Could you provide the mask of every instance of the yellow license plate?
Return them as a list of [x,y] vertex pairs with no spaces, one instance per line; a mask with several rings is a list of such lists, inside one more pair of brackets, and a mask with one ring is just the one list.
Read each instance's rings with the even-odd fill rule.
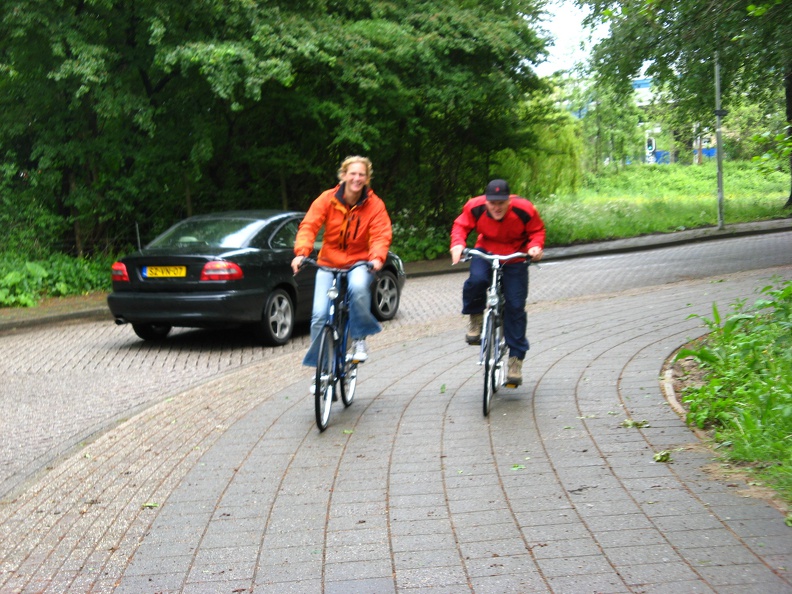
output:
[[144,268],[144,277],[149,278],[161,278],[186,277],[186,266],[149,266]]

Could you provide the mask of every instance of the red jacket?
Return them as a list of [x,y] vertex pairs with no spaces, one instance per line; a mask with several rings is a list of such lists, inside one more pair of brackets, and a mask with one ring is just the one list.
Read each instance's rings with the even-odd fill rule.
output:
[[516,195],[510,195],[511,202],[506,214],[499,222],[490,216],[486,208],[486,197],[482,195],[471,199],[464,206],[462,212],[454,221],[451,232],[451,247],[458,245],[466,245],[467,237],[474,229],[478,234],[475,246],[490,253],[503,255],[518,252],[526,252],[530,248],[536,246],[543,248],[546,234],[544,224],[534,206],[530,201]]
[[321,249],[316,261],[321,265],[338,268],[345,268],[359,261],[378,259],[385,263],[392,238],[391,222],[384,203],[370,188],[364,188],[362,197],[356,205],[349,207],[343,200],[343,183],[322,193],[312,204],[300,225],[295,241],[294,252],[296,256],[308,256],[314,248],[314,242],[323,224],[325,228]]

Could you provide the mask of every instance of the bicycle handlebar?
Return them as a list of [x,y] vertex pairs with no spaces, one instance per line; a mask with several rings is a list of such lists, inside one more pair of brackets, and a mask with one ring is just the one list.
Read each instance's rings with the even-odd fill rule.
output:
[[361,266],[366,266],[370,270],[374,267],[371,261],[360,261],[353,264],[347,268],[334,268],[321,265],[312,258],[304,257],[300,265],[300,269],[307,265],[311,265],[331,273],[345,273],[349,272],[355,268]]
[[508,255],[490,254],[475,248],[465,248],[462,252],[462,261],[469,261],[473,256],[480,257],[491,262],[496,260],[501,261],[506,261],[519,258],[527,258],[529,263],[531,260],[531,256],[525,252],[516,252]]

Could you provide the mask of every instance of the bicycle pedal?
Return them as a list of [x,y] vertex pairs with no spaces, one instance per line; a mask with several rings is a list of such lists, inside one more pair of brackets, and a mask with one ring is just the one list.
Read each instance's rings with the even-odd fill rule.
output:
[[520,383],[506,382],[502,385],[504,385],[504,387],[513,389],[519,387]]

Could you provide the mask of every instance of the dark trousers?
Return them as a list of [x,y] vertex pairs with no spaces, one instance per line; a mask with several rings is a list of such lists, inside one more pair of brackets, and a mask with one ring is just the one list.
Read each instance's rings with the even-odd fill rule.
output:
[[[526,337],[527,318],[525,308],[528,292],[528,262],[507,264],[502,267],[502,283],[505,302],[504,311],[504,336],[510,351],[509,356],[524,359],[526,353],[529,348],[529,343]],[[486,291],[491,281],[491,266],[489,262],[479,258],[472,258],[470,265],[470,274],[463,286],[463,304],[462,313],[467,315],[480,313],[484,311],[486,303]]]

